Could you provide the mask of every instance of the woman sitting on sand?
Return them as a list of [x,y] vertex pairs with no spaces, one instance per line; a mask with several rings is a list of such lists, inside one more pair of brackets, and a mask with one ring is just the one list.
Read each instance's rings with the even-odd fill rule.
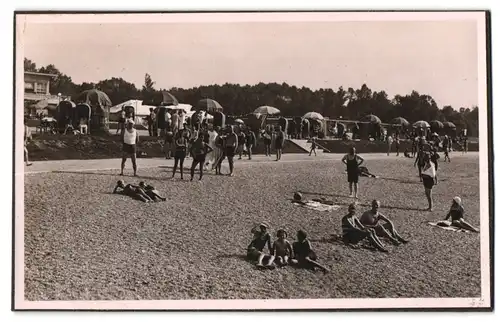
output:
[[342,223],[343,239],[344,243],[349,244],[357,244],[361,241],[367,238],[374,247],[383,252],[388,252],[388,251],[377,236],[374,229],[370,229],[363,226],[360,221],[356,217],[356,205],[353,203],[349,205],[348,214],[342,218]]
[[464,220],[464,209],[462,205],[462,201],[460,197],[457,196],[453,198],[452,204],[448,213],[445,219],[445,221],[451,218],[451,225],[457,227],[474,232],[479,232],[479,230],[468,223]]
[[146,185],[142,180],[139,184],[139,187],[145,192],[148,197],[154,201],[166,201],[166,198],[160,196],[159,192],[154,187],[150,185]]
[[150,202],[154,201],[146,194],[146,192],[139,187],[134,185],[130,184],[125,185],[124,181],[123,180],[119,180],[116,185],[113,191],[114,194],[120,194],[125,195],[144,202]]

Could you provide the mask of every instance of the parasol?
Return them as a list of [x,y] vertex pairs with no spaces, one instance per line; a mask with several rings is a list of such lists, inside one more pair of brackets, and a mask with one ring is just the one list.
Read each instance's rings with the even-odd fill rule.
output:
[[444,122],[443,125],[444,128],[456,129],[455,123],[454,125],[452,122]]
[[435,129],[442,129],[444,127],[443,123],[437,120],[432,120],[434,121],[429,122],[430,126]]
[[320,113],[316,112],[307,112],[303,117],[303,119],[308,119],[319,120],[323,120],[324,118]]
[[86,103],[90,105],[98,105],[102,107],[111,107],[112,103],[107,94],[103,92],[96,89],[90,89],[92,90],[87,90],[82,92],[74,97],[73,100],[80,103]]
[[209,112],[221,112],[223,111],[223,107],[216,101],[212,99],[203,99],[198,102],[197,107],[199,110],[203,110]]
[[239,124],[244,124],[244,121],[240,119],[236,119],[234,122],[234,123]]
[[369,122],[375,124],[380,124],[382,123],[379,117],[376,116],[372,114],[369,114],[362,118],[362,121]]
[[279,114],[280,112],[280,110],[274,107],[270,106],[261,106],[254,110],[253,114],[268,115],[272,115]]
[[430,126],[428,122],[424,121],[420,120],[422,121],[418,121],[413,124],[413,127],[416,128],[430,128]]
[[405,127],[410,125],[410,124],[405,118],[399,117],[395,117],[391,122],[391,124],[396,125],[405,126]]

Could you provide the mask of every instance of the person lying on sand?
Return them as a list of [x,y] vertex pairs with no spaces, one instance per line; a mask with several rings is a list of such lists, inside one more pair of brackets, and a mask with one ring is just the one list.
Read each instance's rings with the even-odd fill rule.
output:
[[273,246],[273,250],[272,254],[275,256],[275,260],[278,266],[282,267],[287,265],[289,261],[293,254],[292,247],[290,243],[287,239],[287,232],[283,229],[279,229],[277,232],[277,237],[278,239],[274,242]]
[[[264,267],[270,268],[274,268],[273,262],[274,262],[273,250],[271,240],[271,236],[267,231],[268,227],[264,222],[259,225],[260,230],[253,228],[251,231],[254,235],[253,239],[247,248],[247,258],[252,261],[257,260],[257,267],[261,268]],[[267,244],[269,251],[270,255],[266,255],[263,251]],[[264,259],[267,259],[267,263],[264,265],[263,263]]]
[[462,205],[462,201],[460,197],[457,196],[453,198],[452,204],[448,213],[445,219],[447,221],[450,217],[451,219],[451,225],[457,227],[474,232],[479,232],[479,229],[476,228],[464,220],[464,209]]
[[156,188],[150,185],[146,185],[142,180],[139,184],[139,186],[148,196],[148,197],[154,201],[166,201],[166,198],[160,196],[159,191],[155,189]]
[[310,242],[307,238],[307,233],[300,229],[297,233],[297,237],[298,241],[294,242],[292,246],[293,256],[291,263],[300,267],[308,268],[312,269],[319,268],[325,271],[325,272],[329,272],[330,270],[317,262],[317,255],[313,250]]
[[383,252],[389,252],[383,245],[383,244],[377,236],[374,229],[370,228],[364,227],[356,217],[356,205],[353,203],[349,205],[348,214],[343,217],[341,221],[342,225],[343,239],[344,243],[349,244],[357,244],[361,241],[367,238],[374,247]]
[[363,166],[361,166],[357,169],[359,170],[359,175],[363,177],[368,177],[377,178],[379,177],[375,175],[370,173],[367,167]]
[[144,202],[151,202],[153,201],[140,187],[130,184],[125,185],[124,181],[123,180],[119,180],[116,185],[113,192],[115,194],[120,194],[125,195]]
[[[372,200],[372,209],[369,210],[363,213],[359,220],[361,224],[365,227],[369,228],[373,228],[377,236],[389,238],[395,245],[399,245],[401,243],[405,243],[409,242],[399,235],[394,226],[392,222],[378,211],[381,203],[377,200]],[[385,222],[382,224],[379,222],[381,221]]]

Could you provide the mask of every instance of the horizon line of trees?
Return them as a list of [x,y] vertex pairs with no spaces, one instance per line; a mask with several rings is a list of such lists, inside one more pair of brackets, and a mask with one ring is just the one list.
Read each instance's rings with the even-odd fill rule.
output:
[[285,83],[261,83],[254,85],[247,85],[231,84],[200,86],[186,89],[174,87],[169,89],[156,88],[154,82],[149,74],[145,74],[144,85],[139,89],[133,84],[120,77],[102,80],[96,83],[88,82],[77,84],[72,81],[71,77],[63,73],[52,64],[38,68],[35,62],[24,58],[24,71],[56,74],[55,78],[50,84],[50,93],[61,93],[67,96],[73,96],[83,91],[94,88],[106,92],[113,104],[117,104],[133,99],[145,100],[158,91],[168,91],[181,102],[195,106],[200,99],[209,98],[216,100],[223,106],[225,114],[239,116],[249,114],[259,106],[268,105],[278,108],[283,116],[301,116],[308,112],[318,112],[325,117],[336,119],[358,120],[368,114],[373,114],[377,116],[384,122],[389,122],[396,117],[403,117],[411,123],[421,120],[429,121],[436,120],[443,122],[448,121],[454,123],[458,130],[467,128],[470,136],[478,136],[478,106],[454,108],[448,105],[440,109],[433,98],[429,95],[420,93],[414,90],[410,93],[405,95],[396,95],[391,99],[385,91],[373,91],[364,83],[358,90],[350,87],[346,90],[342,86],[335,90],[330,88],[323,88],[314,91],[305,86],[299,87]]

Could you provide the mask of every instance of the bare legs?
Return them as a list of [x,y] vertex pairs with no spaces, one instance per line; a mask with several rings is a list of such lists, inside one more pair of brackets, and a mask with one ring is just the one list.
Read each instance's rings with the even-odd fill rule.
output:
[[[136,154],[134,153],[130,155],[130,157],[132,162],[134,174],[134,176],[137,176],[137,171]],[[123,175],[124,170],[127,158],[127,155],[123,155],[121,165],[121,171],[120,175]]]
[[409,242],[403,238],[396,230],[392,224],[388,223],[387,223],[383,225],[379,225],[375,227],[375,232],[378,236],[385,237],[389,238],[394,244],[405,243]]
[[368,232],[368,237],[367,237],[371,244],[379,250],[384,252],[388,252],[388,251],[384,246],[378,237],[373,229],[370,229]]
[[314,155],[317,156],[316,151],[315,147],[314,149],[313,147],[310,151],[309,156],[313,155],[312,154],[313,151],[314,153]]
[[26,166],[30,166],[33,164],[29,162],[28,153],[28,151],[26,147],[24,149],[24,157]]
[[174,159],[174,164],[172,177],[173,179],[176,173],[178,165],[179,166],[181,175],[181,179],[183,179],[183,165],[185,157],[184,156],[180,157],[175,156]]
[[425,188],[425,193],[428,203],[428,209],[426,210],[432,211],[433,207],[432,193],[432,189]]
[[194,172],[197,165],[199,164],[199,168],[200,172],[199,180],[202,180],[205,161],[205,159],[201,159],[199,160],[195,158],[194,158],[192,162],[191,169],[190,168],[191,176],[190,180],[192,181],[194,177]]
[[452,225],[460,228],[474,232],[479,232],[479,229],[478,229],[474,227],[470,224],[464,220],[462,218],[461,220],[457,220],[452,222]]
[[350,196],[351,197],[358,198],[358,183],[353,182],[349,182]]

